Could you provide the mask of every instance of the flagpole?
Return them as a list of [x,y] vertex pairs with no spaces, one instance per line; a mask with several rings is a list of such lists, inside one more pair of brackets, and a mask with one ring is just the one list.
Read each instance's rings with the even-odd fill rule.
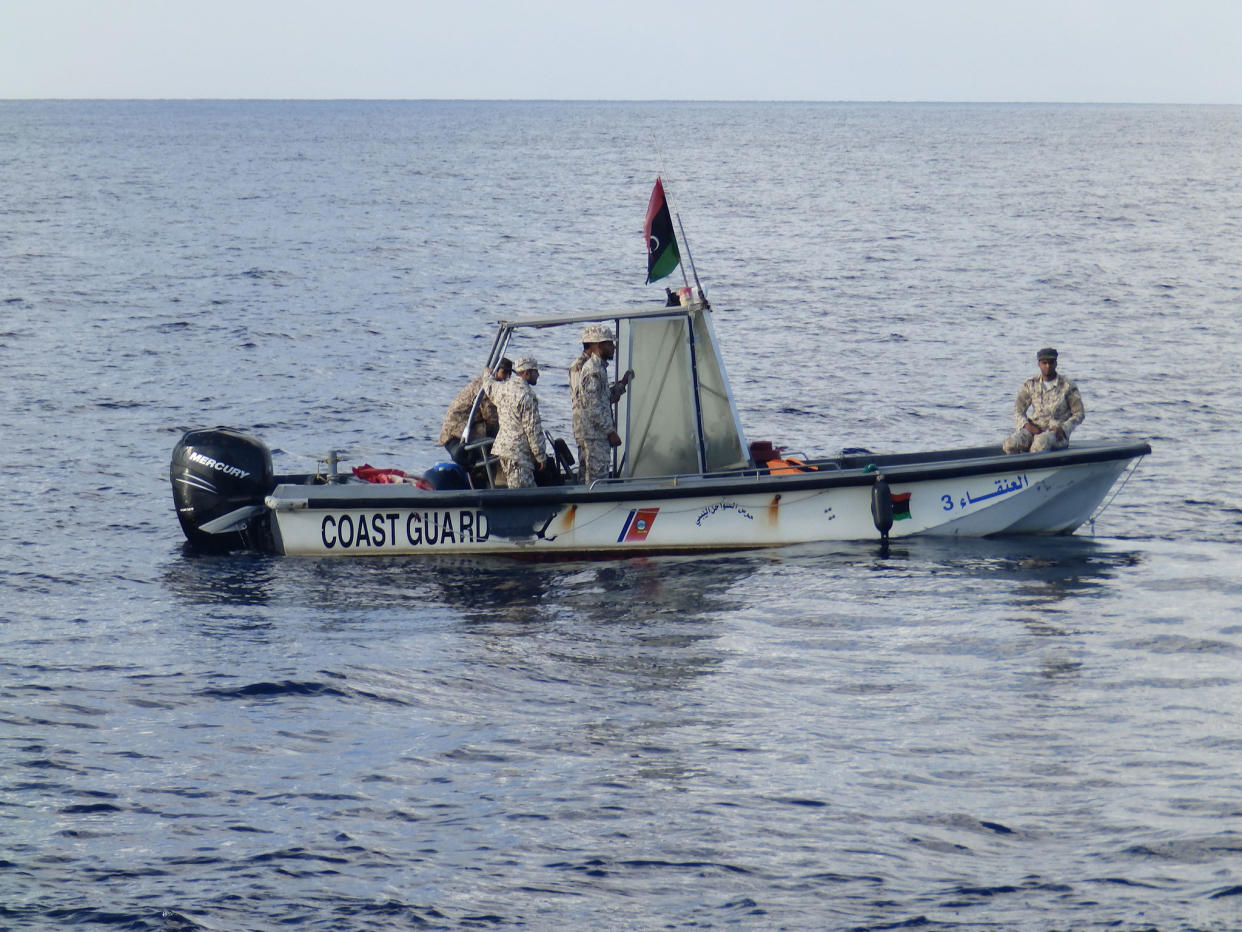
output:
[[[695,268],[679,213],[676,213],[676,222],[681,234],[682,243],[686,246],[686,259],[690,264],[699,298],[699,306],[691,311],[692,304],[686,308],[686,338],[691,382],[697,458],[700,472],[705,472],[707,467],[705,434],[703,420],[702,402],[700,397],[702,389],[698,368],[698,350],[695,336],[696,314],[702,318],[705,325],[711,327],[708,318],[702,312],[710,309]],[[661,196],[663,213],[669,214],[667,193],[664,189],[662,176],[657,176],[656,184]],[[687,262],[681,261],[679,248],[678,257],[687,291],[691,290],[685,266]],[[670,228],[669,233],[676,239],[676,235]]]
[[[686,287],[689,288],[690,284],[686,271],[686,263],[679,263],[683,274],[683,281]],[[685,237],[679,214],[676,215],[679,230],[681,231],[681,236],[682,242],[685,242]],[[689,257],[689,253],[688,244],[687,245],[687,257]]]
[[[697,362],[697,350],[694,329],[694,320],[688,317],[686,330],[692,388],[693,412],[696,432],[698,465],[701,473],[706,471],[706,455],[702,408],[700,396],[701,388]],[[686,257],[690,265],[703,308],[710,308],[698,278],[679,212],[675,214],[682,241],[686,249]],[[686,263],[682,262],[683,281],[689,289],[689,280],[686,274]],[[665,197],[667,205],[667,191]]]
[[[710,307],[704,290],[699,279],[687,238],[686,237],[679,212],[676,215],[682,242],[685,246],[687,259],[692,273],[694,277],[695,286],[705,307]],[[685,270],[685,264],[683,264],[683,279],[686,279]],[[685,284],[689,287],[688,279]]]

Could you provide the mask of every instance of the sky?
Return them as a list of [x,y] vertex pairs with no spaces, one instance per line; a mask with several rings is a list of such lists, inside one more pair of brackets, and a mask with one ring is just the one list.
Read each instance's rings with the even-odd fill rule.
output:
[[624,0],[49,0],[0,0],[0,99],[53,98],[486,99],[1115,102],[1242,104],[1242,0]]

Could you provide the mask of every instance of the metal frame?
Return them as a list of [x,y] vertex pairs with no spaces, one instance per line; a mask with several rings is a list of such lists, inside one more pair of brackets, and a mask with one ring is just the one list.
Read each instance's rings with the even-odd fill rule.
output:
[[[717,344],[709,307],[704,300],[689,305],[657,308],[619,308],[608,311],[496,321],[498,329],[487,360],[487,369],[492,371],[507,351],[515,331],[521,329],[537,330],[599,322],[610,322],[619,333],[621,321],[629,320],[680,319],[683,323],[683,334],[688,346],[698,475],[707,473],[707,451],[700,394],[702,390],[699,355],[702,351],[695,334],[696,323],[701,320],[710,340],[716,370],[719,374],[732,416],[734,430],[742,446],[742,456],[747,455],[745,434],[741,425],[730,383]],[[470,443],[470,434],[477,409],[483,396],[480,392],[470,410],[461,440],[463,445]],[[613,451],[613,471],[617,473],[626,460]],[[630,435],[630,410],[627,406],[626,437]],[[614,371],[619,371],[619,360]]]

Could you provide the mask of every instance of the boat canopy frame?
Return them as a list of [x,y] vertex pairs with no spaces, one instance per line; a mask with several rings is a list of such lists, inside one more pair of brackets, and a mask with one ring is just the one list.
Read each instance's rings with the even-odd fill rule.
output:
[[[617,405],[617,430],[622,439],[619,460],[614,459],[614,477],[624,479],[674,475],[701,475],[751,466],[748,448],[712,324],[710,308],[703,302],[657,308],[625,308],[585,313],[497,321],[497,333],[487,360],[487,370],[492,372],[506,353],[516,330],[539,330],[592,323],[611,323],[617,333],[617,353],[613,360],[614,376],[632,368],[636,377]],[[469,442],[475,411],[483,395],[478,393],[462,434],[462,444]]]

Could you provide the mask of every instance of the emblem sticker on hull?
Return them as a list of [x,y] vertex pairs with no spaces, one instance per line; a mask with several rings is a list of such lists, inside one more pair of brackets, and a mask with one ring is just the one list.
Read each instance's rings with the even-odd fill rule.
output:
[[645,541],[656,518],[659,508],[649,508],[635,509],[630,511],[623,528],[618,538],[618,542],[640,542]]

